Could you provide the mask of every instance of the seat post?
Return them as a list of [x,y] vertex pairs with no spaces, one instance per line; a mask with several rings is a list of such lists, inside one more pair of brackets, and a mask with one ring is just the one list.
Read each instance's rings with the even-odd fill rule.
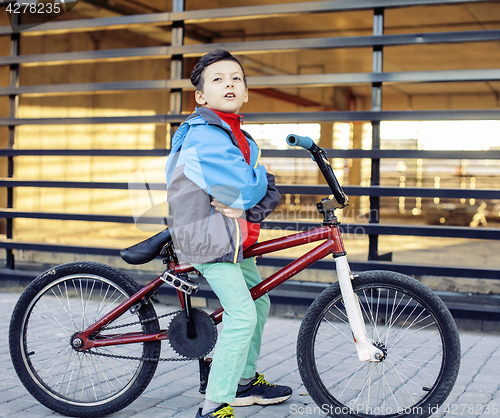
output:
[[188,338],[193,339],[196,337],[196,333],[194,325],[194,317],[193,317],[191,301],[190,295],[185,292],[183,292],[184,304],[184,309],[186,317],[186,323],[187,329],[186,327],[187,336]]

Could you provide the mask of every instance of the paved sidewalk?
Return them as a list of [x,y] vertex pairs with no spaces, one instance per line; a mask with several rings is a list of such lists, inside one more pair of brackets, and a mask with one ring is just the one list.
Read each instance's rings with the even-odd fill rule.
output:
[[[433,417],[500,417],[500,334],[491,334],[468,332],[461,332],[462,350],[462,365],[456,386],[447,401]],[[256,418],[260,417],[283,418],[314,416],[324,416],[306,394],[298,373],[295,355],[295,343],[301,320],[271,317],[266,325],[261,358],[259,364],[259,371],[264,372],[268,380],[291,386],[294,391],[293,396],[283,404],[265,407],[253,406],[235,409],[236,418]],[[110,416],[114,417],[155,418],[169,417],[184,418],[194,418],[197,409],[203,398],[198,391],[199,380],[197,362],[174,362],[166,364],[160,363],[157,372],[150,385],[139,399],[123,410]],[[14,371],[10,360],[8,346],[8,330],[11,312],[20,293],[0,292],[0,417],[29,418],[55,417],[60,416],[41,405],[24,389]]]

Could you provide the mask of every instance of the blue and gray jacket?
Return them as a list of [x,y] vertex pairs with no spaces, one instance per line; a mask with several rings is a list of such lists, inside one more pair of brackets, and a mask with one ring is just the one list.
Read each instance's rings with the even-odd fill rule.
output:
[[275,187],[274,178],[259,162],[260,150],[249,134],[244,132],[250,146],[250,164],[246,163],[231,129],[217,114],[208,108],[200,107],[179,127],[172,140],[172,149],[166,164],[167,196],[172,224],[168,226],[171,231],[177,255],[181,262],[200,264],[210,262],[231,262],[236,263],[242,261],[242,238],[238,220],[226,217],[211,206],[212,198],[234,208],[244,209],[246,219],[251,222],[261,222],[277,205],[281,196]]

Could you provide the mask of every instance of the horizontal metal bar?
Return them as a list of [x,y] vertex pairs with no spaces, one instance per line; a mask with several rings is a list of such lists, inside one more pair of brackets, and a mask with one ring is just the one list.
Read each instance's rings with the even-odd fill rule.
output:
[[412,121],[435,120],[500,120],[500,109],[472,109],[470,110],[426,110],[404,111],[336,111],[314,112],[289,112],[245,113],[244,118],[245,122],[252,123],[283,123],[287,122],[296,123],[319,122],[382,121]]
[[[481,151],[442,150],[404,150],[382,149],[371,150],[355,149],[337,149],[325,148],[329,158],[351,158],[355,159],[359,158],[380,159],[434,159],[457,160],[467,159],[474,160],[495,160],[500,159],[500,151],[495,150]],[[262,149],[262,157],[271,158],[307,158],[311,155],[307,151],[289,148],[291,149],[280,150]],[[287,133],[283,132],[283,139]]]
[[59,213],[51,212],[37,212],[19,211],[12,209],[0,209],[0,218],[11,219],[20,218],[53,220],[76,221],[105,222],[112,222],[128,224],[134,223],[134,219],[132,216],[114,215],[90,214]]
[[217,44],[197,44],[171,48],[169,53],[189,57],[200,56],[216,48],[221,47],[230,50],[233,54],[243,53],[247,54],[252,53],[291,51],[306,49],[372,48],[377,47],[385,47],[407,45],[418,45],[442,43],[456,43],[498,41],[500,37],[500,30],[492,30],[447,32],[385,35],[378,36],[370,35],[364,36],[309,38],[276,40],[233,42],[228,42]]
[[57,252],[63,253],[82,254],[100,255],[109,256],[119,256],[120,252],[120,249],[116,249],[105,247],[78,246],[70,245],[65,245],[49,244],[17,241],[15,240],[0,240],[0,248],[8,249],[32,251]]
[[[159,13],[107,18],[49,22],[22,32],[27,35],[104,30],[121,29],[135,25],[147,25],[162,26],[169,25],[176,21],[183,21],[188,24],[204,22],[208,20],[213,21],[260,19],[284,15],[365,10],[376,8],[394,8],[425,5],[435,5],[469,3],[487,2],[492,0],[358,0],[354,2],[350,0],[339,0],[335,1],[321,1],[253,6],[249,6],[195,10],[173,13]],[[13,29],[9,26],[1,26],[0,35],[10,35]]]
[[[415,71],[395,72],[373,73],[352,73],[330,74],[311,74],[268,76],[260,76],[248,77],[248,87],[259,88],[286,87],[292,86],[319,87],[347,84],[351,85],[356,84],[386,83],[388,84],[403,83],[474,82],[497,81],[500,79],[500,69],[480,69],[476,70],[455,70],[433,71]],[[499,39],[500,41],[500,31],[498,31]]]
[[75,221],[103,222],[110,223],[117,223],[130,224],[137,223],[142,225],[146,224],[163,226],[171,222],[170,218],[166,219],[162,217],[155,217],[151,216],[147,217],[141,216],[139,220],[136,220],[133,216],[117,215],[89,214],[60,213],[52,212],[40,212],[18,211],[14,209],[0,209],[0,218],[11,219],[21,218],[54,220]]
[[398,197],[402,196],[407,197],[425,197],[432,198],[436,197],[445,198],[464,198],[487,199],[500,199],[500,190],[476,189],[450,189],[442,188],[438,189],[434,188],[414,188],[387,187],[373,186],[369,187],[351,186],[344,187],[345,192],[351,195],[360,196],[366,195],[370,196],[391,197]]
[[[67,181],[34,180],[20,180],[5,178],[0,178],[0,187],[30,187],[53,188],[64,188],[87,189],[105,189],[126,190],[130,188],[135,189],[144,189],[146,185],[139,183],[133,183],[133,184],[118,182],[89,182]],[[149,184],[149,190],[166,190],[166,184],[153,183],[155,184]]]
[[115,157],[156,157],[167,156],[171,152],[167,149],[160,148],[156,149],[151,149],[147,150],[141,149],[115,150],[117,149],[0,149],[0,156],[67,156],[72,157],[70,156]]
[[[466,278],[498,279],[500,276],[500,270],[477,268],[419,265],[403,264],[389,262],[371,261],[362,262],[354,261],[350,261],[349,264],[352,271],[357,272],[373,270],[381,270],[394,271],[410,275],[435,276],[461,277]],[[289,264],[293,260],[289,258],[282,258],[264,257],[259,259],[259,265],[264,266],[283,267]],[[320,260],[310,267],[316,269],[335,270],[335,261]]]
[[123,116],[101,117],[80,117],[58,118],[0,118],[0,126],[40,125],[71,125],[104,124],[158,124],[181,123],[186,119],[187,115],[179,114],[158,114],[160,115],[142,116]]
[[65,65],[79,63],[89,63],[101,61],[118,61],[136,59],[169,59],[172,55],[169,46],[157,46],[153,47],[123,48],[118,49],[79,51],[19,55],[13,56],[4,56],[0,57],[0,66],[13,65],[17,64],[26,66],[55,65]]
[[[325,150],[330,158],[351,158],[355,159],[359,158],[378,159],[435,159],[458,160],[466,159],[471,160],[495,160],[500,159],[500,151],[495,150],[487,151],[425,150],[373,150],[351,149],[344,150],[327,148]],[[126,150],[79,149],[0,149],[0,156],[61,156],[124,157],[160,157],[169,155],[170,151],[166,149],[134,150],[132,149]],[[307,158],[311,155],[306,151],[289,148],[285,150],[263,149],[261,156],[267,158]]]
[[[475,278],[496,279],[500,278],[500,270],[476,268],[417,265],[412,265],[373,261],[361,262],[350,262],[350,267],[355,272],[369,270],[385,270],[401,272],[405,274]],[[120,250],[104,247],[77,246],[50,244],[25,242],[12,240],[0,240],[0,248],[18,250],[69,253],[113,256],[119,256]],[[259,265],[281,267],[288,265],[293,260],[289,258],[282,258],[264,257],[259,259]],[[313,264],[312,268],[334,270],[336,262],[332,261],[321,260]]]
[[[500,77],[500,69],[479,69],[475,70],[423,71],[415,71],[384,73],[356,73],[334,74],[313,74],[248,77],[248,85],[252,88],[268,88],[298,86],[307,87],[320,87],[345,84],[397,83],[474,82],[498,81]],[[139,90],[195,89],[187,78],[180,80],[154,80],[132,81],[89,83],[34,85],[11,87],[0,87],[0,95],[16,95],[31,96],[113,92]]]
[[[264,112],[244,113],[244,121],[250,123],[298,123],[367,121],[413,121],[436,120],[500,120],[500,109],[466,109],[462,110],[382,111],[340,111],[308,112]],[[182,114],[168,114],[166,115],[142,116],[62,118],[0,118],[0,126],[42,125],[107,124],[153,124],[182,123],[188,115]]]
[[500,228],[479,228],[450,226],[446,226],[410,225],[412,226],[400,225],[372,224],[355,224],[341,223],[341,229],[343,233],[347,233],[358,230],[358,228],[363,230],[365,234],[372,235],[393,235],[410,236],[433,237],[460,238],[479,239],[500,240]]
[[[428,188],[404,187],[406,188],[394,187],[370,186],[371,187],[351,186],[343,186],[343,189],[347,195],[358,196],[398,197],[424,197],[432,198],[436,197],[443,198],[464,198],[487,199],[500,199],[500,190],[486,189],[466,189]],[[328,186],[304,185],[277,185],[280,193],[311,195],[330,195],[331,191]]]
[[[410,197],[470,198],[481,199],[500,199],[500,190],[478,189],[417,188],[413,187],[404,188],[396,187],[387,187],[373,186],[369,187],[353,186],[346,186],[342,189],[349,195],[362,196],[397,197],[401,196]],[[25,187],[90,189],[143,190],[146,186],[142,183],[96,182],[59,181],[41,180],[21,180],[6,178],[0,178],[0,187]],[[328,186],[304,185],[277,185],[278,189],[282,194],[325,195],[332,194]],[[147,187],[151,190],[166,190],[166,184],[162,183],[149,183]]]
[[4,87],[0,88],[0,96],[20,95],[31,96],[71,94],[112,92],[144,90],[169,90],[173,88],[188,88],[192,87],[191,83],[187,80],[144,80],[142,81],[108,82],[94,83],[59,84],[43,85],[33,85],[14,87]]
[[491,279],[498,280],[500,276],[500,270],[479,268],[455,267],[440,266],[414,265],[399,264],[387,262],[365,261],[367,262],[350,262],[350,266],[353,271],[380,270],[395,271],[410,275],[431,276],[444,276],[453,277]]
[[[500,151],[495,150],[483,151],[431,150],[390,150],[386,149],[380,150],[346,149],[348,150],[326,148],[325,150],[330,158],[336,158],[403,159],[435,159],[458,160],[466,159],[471,160],[495,160],[500,159]],[[0,156],[60,156],[125,157],[160,157],[169,155],[170,150],[162,148],[146,150],[140,149],[136,150],[132,149],[125,150],[103,149],[0,149]],[[284,150],[266,149],[262,149],[261,157],[270,158],[307,158],[311,156],[307,151],[290,148]]]
[[[21,26],[18,28],[27,36],[36,36],[46,34],[58,34],[107,30],[116,30],[130,28],[136,26],[152,25],[150,26],[170,25],[173,21],[171,17],[171,13],[155,13],[153,14],[146,14],[100,18],[54,21],[48,22],[38,26],[26,29]],[[0,26],[0,36],[10,35],[13,32],[11,26]]]
[[[410,236],[433,237],[460,238],[498,240],[500,239],[500,228],[482,228],[443,226],[415,225],[399,225],[377,224],[359,224],[342,222],[340,227],[343,234],[353,234],[354,236],[375,235],[393,235]],[[306,231],[311,229],[317,227],[317,223],[312,222],[290,221],[270,221],[266,220],[261,223],[261,229],[272,229],[292,231]]]
[[[4,66],[16,64],[27,65],[62,65],[103,61],[117,61],[135,59],[169,59],[174,55],[182,55],[186,57],[200,56],[219,47],[223,47],[234,53],[280,52],[307,49],[371,48],[378,46],[422,45],[426,44],[479,42],[498,41],[500,37],[500,30],[491,29],[490,30],[462,31],[407,34],[397,34],[377,36],[329,37],[274,40],[197,44],[178,46],[162,46],[91,51],[77,51],[61,53],[32,54],[0,57],[0,66]],[[366,82],[366,75],[360,77],[359,81],[349,81],[354,83]],[[407,72],[411,80],[420,72]],[[337,75],[338,81],[333,82],[342,83],[345,76]],[[250,82],[251,78],[249,76],[249,85],[260,85],[258,81]],[[257,80],[267,80],[271,77],[253,77]],[[381,80],[385,81],[384,75],[380,74]],[[332,83],[332,81],[323,81],[323,83]],[[186,81],[178,80],[184,85]],[[377,79],[376,74],[370,77]],[[401,81],[408,81],[403,78]],[[267,87],[270,82],[266,82]]]
[[[372,235],[391,235],[433,237],[462,238],[500,240],[500,228],[480,228],[441,226],[413,225],[361,224],[343,223],[339,226],[344,234],[353,234],[357,236]],[[131,224],[135,222],[134,217],[130,216],[117,215],[85,214],[19,211],[14,209],[0,209],[0,218],[10,219],[21,218],[54,220],[77,221],[105,222]],[[294,231],[306,231],[319,225],[315,222],[265,221],[260,225],[264,229],[274,229]],[[141,217],[140,224],[165,225],[165,219],[160,217]]]

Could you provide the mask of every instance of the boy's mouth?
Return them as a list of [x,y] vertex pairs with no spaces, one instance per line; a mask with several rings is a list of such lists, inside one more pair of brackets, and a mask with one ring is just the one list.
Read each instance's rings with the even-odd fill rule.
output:
[[224,96],[227,98],[234,98],[235,96],[235,94],[233,93],[228,93]]

